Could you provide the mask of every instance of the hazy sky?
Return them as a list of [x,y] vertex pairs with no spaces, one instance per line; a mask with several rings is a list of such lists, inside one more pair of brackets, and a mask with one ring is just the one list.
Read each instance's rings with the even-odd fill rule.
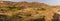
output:
[[18,1],[22,1],[33,2],[41,2],[52,5],[60,5],[60,0],[9,0],[12,1],[16,1],[14,2]]

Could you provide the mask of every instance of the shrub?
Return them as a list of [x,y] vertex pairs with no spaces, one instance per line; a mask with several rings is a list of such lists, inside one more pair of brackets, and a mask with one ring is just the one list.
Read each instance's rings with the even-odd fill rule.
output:
[[9,21],[9,18],[11,18],[5,15],[0,15],[0,21]]
[[15,14],[11,17],[11,21],[21,21],[22,17],[20,16],[18,15],[20,14]]
[[44,8],[37,8],[37,10],[43,11],[47,9]]
[[17,7],[14,6],[10,6],[6,8],[13,9]]
[[31,16],[31,13],[26,13],[23,15],[27,16]]
[[23,6],[21,6],[16,8],[19,10],[26,8]]
[[45,21],[44,17],[45,19],[45,16],[43,16],[43,18],[34,19],[31,21]]

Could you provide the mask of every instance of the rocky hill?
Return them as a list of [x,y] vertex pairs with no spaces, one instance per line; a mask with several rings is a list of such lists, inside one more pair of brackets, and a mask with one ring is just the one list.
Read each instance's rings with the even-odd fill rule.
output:
[[[52,21],[53,19],[53,17],[55,13],[60,14],[59,9],[60,11],[60,6],[50,6],[46,4],[42,3],[34,2],[14,2],[6,1],[2,1],[2,4],[0,1],[0,18],[1,16],[0,21]],[[3,18],[3,19],[2,20],[2,18]]]

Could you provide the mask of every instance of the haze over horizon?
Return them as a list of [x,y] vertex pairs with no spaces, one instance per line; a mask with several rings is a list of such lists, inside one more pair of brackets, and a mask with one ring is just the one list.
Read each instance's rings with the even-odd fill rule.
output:
[[19,2],[23,1],[30,2],[40,2],[50,5],[60,5],[60,0],[5,0],[8,1]]

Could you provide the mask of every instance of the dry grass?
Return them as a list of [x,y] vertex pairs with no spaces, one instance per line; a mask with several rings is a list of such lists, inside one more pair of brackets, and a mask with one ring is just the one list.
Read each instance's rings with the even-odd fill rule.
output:
[[[4,19],[9,19],[5,21],[51,21],[51,19],[53,19],[53,15],[54,15],[56,9],[57,10],[58,8],[60,8],[60,7],[52,7],[42,3],[36,3],[36,2],[28,3],[28,2],[18,2],[18,3],[14,2],[13,3],[11,2],[10,3],[7,3],[7,2],[6,3],[3,3],[3,5],[2,4],[0,4],[0,13],[2,13],[2,14],[0,14],[1,16],[0,17],[7,16]],[[6,5],[5,7],[4,5]],[[2,20],[4,20],[2,19]]]

